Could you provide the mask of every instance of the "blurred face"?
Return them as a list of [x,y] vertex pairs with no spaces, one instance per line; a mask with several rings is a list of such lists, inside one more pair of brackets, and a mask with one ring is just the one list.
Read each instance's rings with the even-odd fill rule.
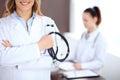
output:
[[96,17],[94,18],[89,14],[91,13],[85,12],[83,14],[83,23],[85,27],[89,30],[90,29],[92,29],[96,27]]
[[16,10],[25,11],[26,12],[27,11],[31,11],[32,9],[33,4],[34,6],[34,0],[15,0],[16,6]]

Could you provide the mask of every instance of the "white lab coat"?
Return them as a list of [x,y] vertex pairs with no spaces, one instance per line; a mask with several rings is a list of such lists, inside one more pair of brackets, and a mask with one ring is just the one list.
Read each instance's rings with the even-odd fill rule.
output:
[[[0,80],[50,80],[50,71],[52,60],[50,56],[49,56],[47,52],[44,55],[43,52],[45,51],[39,51],[39,49],[37,43],[41,38],[43,35],[47,34],[52,31],[58,31],[58,30],[54,22],[51,18],[44,16],[39,16],[37,15],[34,20],[31,28],[30,33],[27,32],[22,25],[19,20],[17,20],[13,14],[12,14],[7,17],[3,18],[0,19]],[[9,40],[13,47],[11,48],[6,48],[1,44],[2,42],[2,40]],[[54,27],[46,26],[47,24],[51,24],[55,25]]]
[[72,60],[81,64],[83,70],[84,69],[88,69],[93,71],[97,73],[99,73],[99,70],[103,67],[104,63],[104,59],[106,54],[106,42],[102,35],[101,34],[98,29],[97,30],[91,33],[90,34],[88,39],[86,39],[86,37],[87,31],[82,34],[81,38],[78,43],[77,46],[77,50],[76,48],[75,54],[72,55],[72,57],[70,57],[70,60]]

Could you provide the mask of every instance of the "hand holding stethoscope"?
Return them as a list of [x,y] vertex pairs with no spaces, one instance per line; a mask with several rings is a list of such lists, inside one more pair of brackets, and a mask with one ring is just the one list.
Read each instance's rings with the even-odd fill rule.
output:
[[[42,37],[38,42],[38,44],[40,51],[43,50],[47,50],[49,54],[52,58],[54,60],[60,61],[61,62],[65,60],[68,56],[70,51],[68,41],[66,39],[61,33],[57,32],[50,32],[49,34]],[[4,47],[13,47],[9,41],[7,40],[3,40],[3,43],[2,43]],[[54,28],[54,25],[49,25],[49,24],[45,26],[50,27]],[[53,42],[52,34],[53,36],[54,34],[55,39]],[[54,42],[55,40],[55,45],[54,47]],[[59,44],[58,42],[59,40]]]
[[55,45],[48,49],[47,50],[49,54],[52,58],[54,60],[60,61],[61,62],[65,60],[68,56],[70,51],[68,42],[66,38],[60,33],[52,30],[54,30],[54,24],[47,24],[46,27],[50,30],[51,27],[52,31],[49,32],[48,35],[52,35],[54,38],[54,40],[55,44],[54,42]]
[[52,46],[53,48],[54,42],[51,35],[44,35],[39,41],[38,43],[40,51],[51,48]]

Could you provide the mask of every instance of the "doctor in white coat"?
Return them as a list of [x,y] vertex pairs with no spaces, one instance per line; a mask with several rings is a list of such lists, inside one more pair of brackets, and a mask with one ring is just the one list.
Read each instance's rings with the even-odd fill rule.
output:
[[96,6],[92,8],[86,8],[88,9],[84,10],[83,15],[83,22],[87,31],[83,32],[83,33],[77,45],[77,48],[75,54],[72,54],[75,56],[69,57],[69,59],[74,61],[75,62],[74,64],[74,68],[78,70],[86,69],[91,70],[97,73],[99,73],[99,70],[103,67],[104,63],[104,59],[106,54],[106,42],[102,35],[98,29],[98,25],[100,24],[101,20],[101,16],[99,8]]
[[[40,10],[40,0],[7,0],[6,5],[6,11],[3,18],[0,19],[0,80],[50,80],[50,71],[52,60],[48,53],[45,50],[49,48],[53,47],[54,43],[53,37],[51,35],[47,35],[49,32],[54,31],[58,31],[58,30],[54,22],[51,18],[44,16],[43,15]],[[50,25],[54,25],[54,28],[53,26],[51,27]]]

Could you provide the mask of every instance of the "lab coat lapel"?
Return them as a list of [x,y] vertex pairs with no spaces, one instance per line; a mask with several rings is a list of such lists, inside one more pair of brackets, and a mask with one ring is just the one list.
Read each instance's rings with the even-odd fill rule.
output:
[[35,17],[35,18],[32,25],[30,33],[30,38],[37,40],[39,40],[44,34],[45,36],[45,29],[42,23],[42,17],[39,16]]
[[43,23],[42,25],[42,17],[40,16],[35,17],[35,18],[32,25],[30,32],[30,33],[27,32],[22,25],[19,20],[18,20],[12,15],[10,18],[13,17],[11,18],[15,18],[15,19],[12,20],[10,25],[9,25],[12,29],[10,30],[14,30],[12,32],[13,39],[12,37],[14,43],[17,44],[21,45],[20,44],[22,45],[23,44],[33,43],[39,41],[42,36],[45,35],[45,27]]
[[16,45],[21,45],[25,43],[27,44],[28,41],[29,43],[29,35],[22,25],[19,20],[17,20],[13,15],[9,18],[13,17],[11,18],[15,18],[10,21],[11,25],[10,23],[9,26],[11,30],[9,35],[11,36],[12,42]]
[[23,35],[29,36],[28,33],[23,26],[20,21],[15,18],[13,14],[12,15],[13,19],[14,18],[11,23],[11,28],[13,26],[16,32],[17,30],[18,34],[20,33],[21,34],[25,34]]

